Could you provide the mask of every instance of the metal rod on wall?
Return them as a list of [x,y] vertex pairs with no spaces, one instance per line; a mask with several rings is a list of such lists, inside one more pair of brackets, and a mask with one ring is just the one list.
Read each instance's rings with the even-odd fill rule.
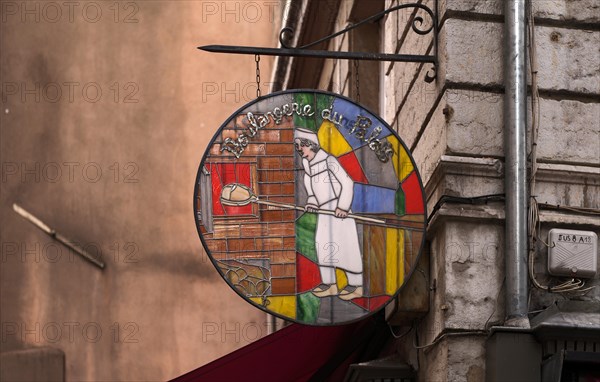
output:
[[214,45],[197,47],[198,49],[209,52],[216,53],[242,54],[251,55],[257,54],[271,56],[284,56],[307,57],[368,60],[377,61],[397,61],[412,62],[437,63],[434,56],[395,54],[360,52],[345,52],[318,50],[288,49],[284,48],[272,48],[258,47],[236,46]]
[[105,269],[105,264],[101,259],[91,254],[72,241],[56,231],[47,225],[38,218],[14,202],[13,207],[14,211],[51,237],[67,247],[95,266],[101,269]]
[[[299,46],[293,46],[289,44],[296,31],[288,24],[281,30],[279,36],[281,48],[255,47],[249,46],[211,45],[201,46],[197,48],[208,52],[219,53],[274,56],[279,57],[305,57],[358,60],[384,61],[393,62],[397,61],[402,62],[429,63],[434,66],[427,71],[424,80],[429,83],[435,81],[438,61],[438,12],[436,0],[432,9],[422,3],[408,3],[395,6],[366,18],[341,30],[312,42]],[[427,15],[429,23],[420,15],[414,15],[409,21],[413,32],[422,36],[427,35],[432,32],[433,48],[433,55],[394,54],[365,52],[350,52],[308,49],[329,41],[338,36],[342,35],[367,23],[374,22],[392,12],[410,8],[422,11]]]

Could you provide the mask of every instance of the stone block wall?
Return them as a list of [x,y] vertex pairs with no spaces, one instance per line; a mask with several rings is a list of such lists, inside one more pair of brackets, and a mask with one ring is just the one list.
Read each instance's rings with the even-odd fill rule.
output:
[[[423,80],[432,65],[405,63],[383,63],[382,113],[411,149],[425,184],[430,214],[443,195],[471,197],[504,193],[503,56],[504,3],[500,1],[439,1],[439,63],[436,82],[427,83]],[[557,1],[533,1],[540,101],[540,125],[537,146],[539,169],[537,175],[536,195],[540,203],[596,209],[600,208],[600,97],[600,32],[598,28],[600,5],[591,1]],[[443,204],[431,217],[428,234],[431,245],[431,281],[433,296],[429,314],[417,326],[419,345],[432,345],[420,350],[420,362],[413,356],[411,362],[418,370],[422,381],[482,381],[485,368],[485,342],[481,334],[493,325],[502,324],[504,320],[504,203],[498,201],[479,206],[464,204]],[[418,35],[411,30],[411,12],[396,12],[387,16],[383,23],[383,45],[386,52],[425,54],[434,49],[431,37]],[[571,211],[550,212],[542,210],[543,239],[550,227],[600,229],[598,223]],[[532,290],[532,309],[541,309],[561,297],[538,290]],[[534,268],[541,278],[545,272],[546,252],[542,250]],[[466,332],[459,337],[444,336],[449,330]],[[592,292],[585,298],[600,299],[600,294]],[[434,0],[422,0],[422,4],[434,7]],[[386,8],[400,3],[387,0]],[[404,342],[416,341],[409,335]],[[598,285],[597,278],[588,285]]]
[[[491,326],[504,324],[504,242],[504,210],[503,35],[504,31],[503,0],[419,0],[419,4],[439,9],[439,33],[437,79],[429,84],[424,79],[435,71],[432,64],[381,62],[378,71],[380,77],[378,94],[369,93],[370,87],[360,86],[361,97],[378,100],[379,113],[396,131],[412,152],[425,186],[429,215],[430,275],[431,305],[427,317],[397,331],[409,334],[397,341],[397,349],[419,373],[419,379],[425,381],[482,381],[485,374],[485,336]],[[596,216],[581,214],[577,209],[600,209],[600,30],[600,5],[597,1],[533,0],[533,8],[540,108],[535,197],[540,204],[568,206],[573,209],[540,209],[541,239],[545,239],[550,227],[590,229],[600,233]],[[424,19],[414,27],[424,31],[433,23],[425,12],[407,9],[391,13],[379,21],[380,52],[407,54],[432,54],[435,47],[432,34],[418,35],[412,28],[415,15]],[[320,87],[356,98],[355,82],[357,69],[350,60],[328,60],[321,70]],[[341,30],[351,19],[358,0],[341,1],[334,30]],[[532,290],[530,310],[542,309],[561,297],[540,290]],[[362,33],[358,30],[331,40],[329,50],[352,51],[353,40]],[[445,203],[448,196],[472,198],[495,195],[487,204]],[[541,248],[534,268],[539,277],[545,277],[546,250]],[[583,298],[600,300],[598,287]],[[385,9],[401,4],[400,0],[384,0]],[[597,276],[587,285],[599,285]],[[529,98],[529,122],[531,126],[531,102]]]

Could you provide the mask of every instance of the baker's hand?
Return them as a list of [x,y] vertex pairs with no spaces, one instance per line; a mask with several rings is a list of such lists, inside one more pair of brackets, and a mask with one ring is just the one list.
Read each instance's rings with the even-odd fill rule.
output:
[[310,204],[305,206],[305,211],[310,212],[316,212],[318,210],[318,206],[317,206]]
[[348,212],[343,210],[339,208],[336,208],[335,212],[335,216],[341,218],[346,218],[348,216]]

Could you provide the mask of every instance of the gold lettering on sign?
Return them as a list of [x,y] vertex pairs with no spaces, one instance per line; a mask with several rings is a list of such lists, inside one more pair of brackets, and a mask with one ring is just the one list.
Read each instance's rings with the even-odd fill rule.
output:
[[310,117],[315,114],[310,104],[302,105],[295,103],[288,103],[274,109],[264,114],[259,114],[255,115],[251,112],[246,113],[246,118],[248,122],[247,131],[238,135],[235,139],[229,138],[224,139],[221,145],[220,152],[226,151],[232,153],[238,160],[249,143],[249,138],[255,137],[257,133],[272,121],[277,125],[281,124],[283,117],[296,115],[300,117]]
[[[353,135],[358,139],[368,144],[369,148],[374,152],[380,161],[386,163],[392,157],[394,153],[392,145],[386,140],[377,139],[383,130],[381,126],[376,126],[369,134],[368,131],[372,125],[372,120],[366,117],[359,115],[349,129],[349,133]],[[348,125],[352,122],[347,119],[342,115],[334,111],[333,113],[328,109],[323,109],[321,114],[322,118],[331,122],[339,129],[342,127],[348,129]]]

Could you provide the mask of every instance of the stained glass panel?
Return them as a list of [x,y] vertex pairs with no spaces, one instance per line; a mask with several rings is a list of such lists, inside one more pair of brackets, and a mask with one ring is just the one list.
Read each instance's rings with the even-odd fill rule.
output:
[[358,104],[344,97],[327,92],[298,90],[272,94],[249,103],[229,118],[216,133],[201,162],[195,193],[196,221],[201,240],[210,258],[227,283],[242,297],[257,307],[282,318],[309,325],[338,325],[361,319],[380,309],[394,297],[412,273],[423,244],[426,219],[422,184],[414,162],[402,141],[384,121]]

